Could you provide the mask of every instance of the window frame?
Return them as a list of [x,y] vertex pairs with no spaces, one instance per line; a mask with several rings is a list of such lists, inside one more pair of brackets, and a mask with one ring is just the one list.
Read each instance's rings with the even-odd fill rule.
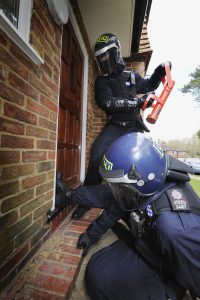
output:
[[45,62],[44,61],[34,48],[33,48],[29,42],[30,27],[31,15],[33,0],[20,0],[19,6],[18,27],[19,28],[16,28],[3,12],[4,11],[0,10],[0,27],[10,38],[35,64],[42,64]]

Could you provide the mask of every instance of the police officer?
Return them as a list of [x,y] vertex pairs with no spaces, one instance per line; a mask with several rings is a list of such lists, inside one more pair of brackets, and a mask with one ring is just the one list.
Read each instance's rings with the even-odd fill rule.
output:
[[[95,99],[97,106],[103,110],[106,114],[107,121],[103,129],[92,145],[90,154],[90,158],[87,172],[84,183],[85,186],[101,184],[101,178],[98,171],[99,166],[102,160],[103,155],[107,149],[108,146],[117,138],[126,133],[138,131],[137,132],[149,131],[143,122],[140,112],[146,98],[144,97],[138,99],[137,94],[145,94],[156,89],[159,85],[161,81],[161,77],[166,76],[164,63],[158,66],[151,77],[145,79],[136,72],[125,70],[125,64],[122,57],[120,43],[116,35],[109,33],[105,33],[98,38],[95,45],[94,52],[95,59],[101,75],[95,80]],[[73,219],[80,219],[88,209],[83,205],[79,205],[72,215]],[[149,100],[147,107],[151,106],[153,100]],[[83,191],[83,198],[84,196],[85,188]]]
[[188,290],[193,300],[200,296],[200,200],[188,182],[190,178],[188,174],[191,170],[187,165],[165,154],[159,145],[144,133],[130,133],[118,138],[109,148],[104,157],[104,161],[100,168],[100,174],[110,187],[117,206],[129,219],[129,234],[131,234],[130,243],[125,242],[121,239],[94,254],[88,264],[86,271],[86,285],[91,298],[97,300],[145,300],[149,299],[158,300],[170,299],[175,300],[184,299],[185,292]]

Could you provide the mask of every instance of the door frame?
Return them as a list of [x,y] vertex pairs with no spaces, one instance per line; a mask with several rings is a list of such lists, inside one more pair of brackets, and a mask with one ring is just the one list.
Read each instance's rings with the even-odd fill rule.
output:
[[81,149],[81,153],[80,172],[80,181],[83,182],[85,177],[85,167],[86,147],[86,133],[87,113],[87,109],[88,89],[88,55],[83,38],[81,33],[70,3],[68,1],[69,9],[69,17],[71,22],[78,41],[81,49],[83,53],[84,62],[83,67],[83,88],[82,117],[82,132]]
[[[83,54],[83,91],[82,96],[83,94],[82,105],[82,122],[81,124],[82,128],[81,139],[81,143],[80,174],[80,181],[83,182],[85,177],[85,168],[86,146],[86,138],[87,110],[88,88],[88,55],[83,38],[74,14],[71,5],[68,0],[69,16],[71,23]],[[54,183],[54,193],[52,206],[51,210],[55,210],[55,195],[56,173],[55,171]],[[57,115],[57,124],[56,135],[56,139],[58,139],[58,113]],[[56,154],[55,162],[55,170],[56,170],[57,159],[57,155]],[[59,83],[59,91],[60,89],[60,80],[61,70],[60,68]],[[59,104],[59,92],[58,94],[58,106]],[[57,154],[57,144],[56,146],[56,152]],[[60,55],[60,59],[61,61],[61,57]],[[62,43],[61,46],[62,48]]]

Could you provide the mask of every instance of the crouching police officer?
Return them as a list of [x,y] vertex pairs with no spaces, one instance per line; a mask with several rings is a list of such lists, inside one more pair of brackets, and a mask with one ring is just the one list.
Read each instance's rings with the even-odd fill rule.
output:
[[94,254],[88,264],[85,275],[88,292],[92,299],[97,300],[163,300],[170,299],[175,300],[184,299],[185,292],[188,290],[193,300],[200,296],[200,200],[188,182],[190,178],[188,173],[192,170],[183,163],[165,154],[160,146],[144,133],[130,133],[119,138],[110,146],[104,157],[103,163],[100,167],[100,174],[110,187],[118,209],[123,212],[124,216],[129,217],[127,224],[129,225],[130,243],[119,240]]
[[[100,184],[102,179],[99,174],[98,169],[104,154],[111,143],[117,138],[129,132],[141,132],[148,131],[148,129],[145,125],[140,114],[140,110],[143,106],[146,97],[138,98],[137,94],[145,94],[153,91],[158,88],[161,81],[161,77],[165,76],[165,65],[161,64],[157,67],[151,77],[147,78],[143,78],[136,72],[126,70],[124,61],[123,61],[119,39],[113,33],[104,33],[97,39],[94,50],[94,56],[101,75],[95,80],[95,101],[98,107],[103,110],[106,114],[107,121],[103,129],[92,145],[90,153],[90,158],[87,173],[83,185],[87,186]],[[72,214],[73,219],[80,219],[89,208],[83,205],[79,205]],[[147,107],[151,106],[152,102],[150,99]],[[83,191],[83,198],[84,196],[85,189]]]

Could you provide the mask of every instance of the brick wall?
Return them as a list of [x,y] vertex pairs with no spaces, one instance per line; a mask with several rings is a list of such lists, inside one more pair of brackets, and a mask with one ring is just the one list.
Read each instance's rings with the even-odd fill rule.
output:
[[9,282],[37,248],[44,238],[48,237],[49,229],[46,223],[46,214],[52,203],[54,188],[56,133],[58,92],[60,66],[62,27],[57,26],[50,17],[44,0],[35,0],[34,3],[31,27],[30,41],[44,60],[44,64],[38,67],[27,58],[22,51],[0,30],[0,151],[0,163],[1,167],[0,178],[0,270],[1,290]]

